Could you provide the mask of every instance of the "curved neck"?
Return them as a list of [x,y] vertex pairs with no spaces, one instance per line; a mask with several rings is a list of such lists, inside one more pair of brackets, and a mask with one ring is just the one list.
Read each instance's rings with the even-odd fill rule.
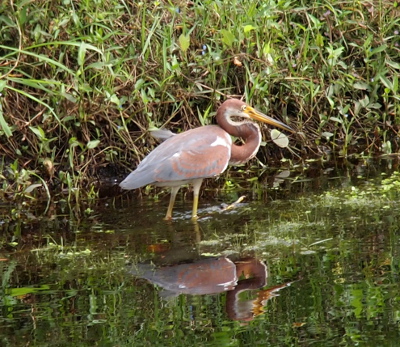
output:
[[244,140],[244,144],[240,145],[232,144],[231,153],[230,164],[241,164],[246,162],[255,156],[259,148],[261,141],[261,135],[260,130],[258,125],[254,123],[245,121],[243,122],[237,122],[233,121],[230,117],[225,117],[222,112],[217,112],[216,118],[219,125],[224,130],[229,134],[233,136],[238,137]]

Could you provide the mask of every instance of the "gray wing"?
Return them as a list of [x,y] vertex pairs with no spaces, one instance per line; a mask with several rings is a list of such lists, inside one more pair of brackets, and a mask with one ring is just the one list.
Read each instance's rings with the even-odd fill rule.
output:
[[229,134],[217,126],[205,126],[181,133],[169,138],[150,153],[139,165],[136,170],[127,176],[120,184],[121,188],[126,189],[135,189],[148,184],[162,183],[166,185],[172,185],[176,182],[216,176],[226,170],[230,158],[232,141]]
[[151,136],[158,140],[160,142],[162,142],[170,138],[171,137],[176,135],[176,134],[166,129],[156,129],[158,130],[154,130],[150,131]]

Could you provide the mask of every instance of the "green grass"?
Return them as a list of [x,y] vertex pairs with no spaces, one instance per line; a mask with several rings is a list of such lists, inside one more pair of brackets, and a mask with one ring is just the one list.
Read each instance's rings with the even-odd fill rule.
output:
[[[399,124],[400,104],[398,77],[400,66],[400,4],[395,1],[256,1],[252,0],[214,1],[64,1],[56,5],[48,0],[29,2],[17,0],[11,4],[0,4],[0,149],[5,158],[1,165],[3,176],[3,190],[22,191],[40,176],[52,188],[69,189],[86,186],[105,169],[111,173],[134,167],[155,145],[146,132],[149,127],[165,127],[179,131],[209,123],[219,102],[230,96],[241,97],[270,115],[286,122],[305,135],[292,136],[291,145],[309,157],[328,150],[344,156],[398,152],[396,139]],[[260,159],[265,162],[267,157],[291,156],[290,152],[281,153],[269,146],[261,150]],[[30,179],[19,181],[21,170],[26,170]]]

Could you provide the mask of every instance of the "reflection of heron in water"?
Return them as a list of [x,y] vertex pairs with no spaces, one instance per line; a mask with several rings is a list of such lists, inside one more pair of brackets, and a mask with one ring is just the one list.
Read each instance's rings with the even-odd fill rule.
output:
[[[226,310],[229,317],[234,320],[249,321],[259,314],[263,313],[263,307],[266,301],[276,296],[278,291],[283,288],[289,286],[292,282],[264,290],[259,290],[266,285],[268,274],[266,265],[262,262],[253,258],[236,261],[234,262],[225,257],[218,258],[209,258],[196,261],[191,263],[168,266],[157,268],[148,264],[139,264],[129,269],[129,272],[135,276],[149,280],[150,282],[164,288],[160,294],[165,300],[181,294],[199,295],[214,294],[227,292],[226,303]],[[243,296],[248,299],[249,295],[242,296],[241,293],[247,291],[255,291],[251,299],[243,300]]]

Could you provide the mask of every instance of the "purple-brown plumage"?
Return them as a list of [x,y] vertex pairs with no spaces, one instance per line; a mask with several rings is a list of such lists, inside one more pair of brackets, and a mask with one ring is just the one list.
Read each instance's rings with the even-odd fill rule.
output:
[[[166,219],[172,219],[172,210],[176,195],[181,185],[190,183],[194,184],[194,199],[192,217],[196,219],[199,190],[203,179],[216,176],[224,172],[229,164],[243,163],[254,157],[258,150],[261,140],[261,135],[258,125],[248,121],[234,122],[231,117],[238,117],[247,119],[251,118],[280,127],[289,131],[293,131],[290,127],[259,112],[238,99],[229,99],[222,104],[217,111],[216,119],[219,125],[210,125],[190,130],[170,137],[162,143],[147,156],[143,160],[135,170],[131,173],[119,184],[122,189],[134,189],[151,184],[159,186],[171,186],[171,198],[169,207],[167,212]],[[230,135],[242,138],[246,142],[240,146],[232,143]]]
[[[171,137],[154,149],[124,181],[119,185],[124,189],[135,189],[149,184],[153,184],[161,186],[171,186],[182,185],[181,181],[183,181],[216,176],[225,170],[228,164],[231,152],[230,143],[232,142],[230,137],[224,130],[217,126],[210,125],[205,127],[197,128],[181,133]],[[211,144],[217,142],[219,137],[225,145],[219,145],[211,146]]]

